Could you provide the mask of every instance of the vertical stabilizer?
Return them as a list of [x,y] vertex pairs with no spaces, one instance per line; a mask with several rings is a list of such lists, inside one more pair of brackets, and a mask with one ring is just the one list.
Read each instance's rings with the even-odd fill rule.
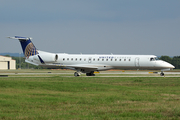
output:
[[27,57],[32,56],[38,54],[38,52],[36,48],[33,43],[32,44],[31,38],[25,37],[16,36],[14,37],[7,37],[13,39],[18,39],[20,41],[22,48],[23,52],[26,58]]

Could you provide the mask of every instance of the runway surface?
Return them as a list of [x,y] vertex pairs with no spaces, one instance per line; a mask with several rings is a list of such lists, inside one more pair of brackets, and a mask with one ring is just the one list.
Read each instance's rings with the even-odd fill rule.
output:
[[[160,76],[160,72],[156,73],[144,71],[129,71],[125,72],[113,71],[114,72],[110,71],[104,71],[102,72],[101,72],[97,74],[95,75],[97,76],[85,76],[85,74],[83,74],[80,76],[78,77],[163,77],[165,76]],[[38,72],[34,73],[31,72],[31,73],[26,72],[22,73],[14,72],[16,73],[0,73],[0,76],[7,75],[9,76],[7,77],[49,77],[58,76],[58,75],[62,77],[74,77],[74,72],[54,72],[56,73],[51,72],[37,73]],[[180,77],[180,72],[164,72],[166,78],[167,77]]]

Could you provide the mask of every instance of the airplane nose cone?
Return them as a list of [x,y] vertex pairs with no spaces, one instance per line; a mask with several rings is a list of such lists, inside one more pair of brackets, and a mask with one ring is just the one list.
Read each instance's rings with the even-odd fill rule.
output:
[[171,64],[166,62],[166,67],[170,68],[171,69],[176,68]]
[[170,68],[173,68],[171,69],[175,68],[172,64]]
[[157,65],[156,63],[157,67],[160,67],[164,69],[171,69],[175,68],[173,65],[167,62],[163,61],[159,61],[158,63],[157,61]]

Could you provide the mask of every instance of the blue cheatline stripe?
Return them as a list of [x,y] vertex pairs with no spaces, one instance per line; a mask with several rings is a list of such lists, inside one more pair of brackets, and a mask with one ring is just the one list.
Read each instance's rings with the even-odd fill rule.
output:
[[43,65],[45,63],[39,55],[38,56],[40,61]]

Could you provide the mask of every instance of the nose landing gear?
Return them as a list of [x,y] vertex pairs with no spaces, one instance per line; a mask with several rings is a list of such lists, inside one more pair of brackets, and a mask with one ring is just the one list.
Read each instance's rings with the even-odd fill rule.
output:
[[164,76],[164,73],[162,72],[161,71],[160,76]]

